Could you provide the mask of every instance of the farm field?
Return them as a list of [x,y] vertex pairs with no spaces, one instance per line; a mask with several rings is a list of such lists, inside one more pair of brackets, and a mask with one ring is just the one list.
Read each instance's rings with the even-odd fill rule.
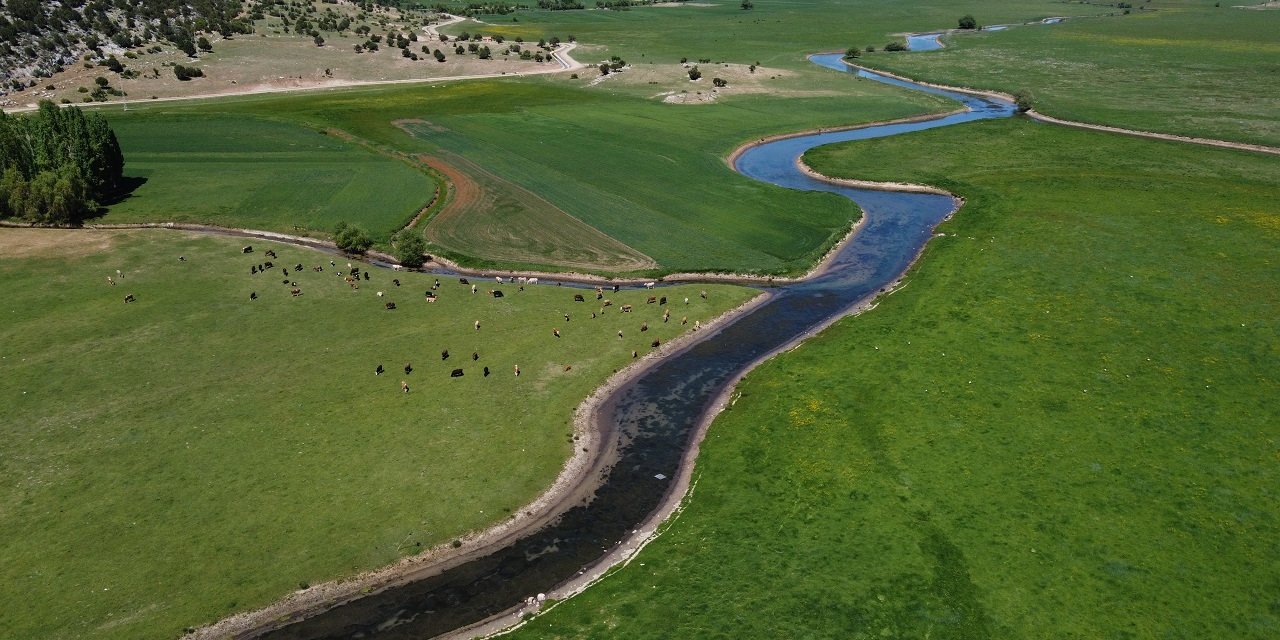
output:
[[[12,638],[168,638],[235,612],[265,605],[300,587],[382,566],[503,520],[547,488],[570,453],[573,408],[656,337],[664,341],[754,296],[753,290],[719,284],[665,288],[662,295],[692,298],[671,312],[690,324],[664,323],[643,289],[615,293],[609,313],[593,321],[597,302],[573,303],[573,289],[548,286],[507,287],[501,300],[485,295],[491,279],[475,294],[452,278],[441,278],[438,303],[423,298],[434,276],[377,270],[355,290],[338,278],[326,254],[287,245],[164,231],[0,230],[0,273],[10,285],[0,332],[0,396],[6,409],[0,418],[0,601],[0,631]],[[272,246],[279,256],[267,273],[249,274]],[[292,297],[279,267],[288,264],[302,296]],[[637,305],[632,315],[616,312],[623,302]]]
[[[250,134],[307,144],[338,144],[312,131],[335,129],[394,152],[461,157],[485,170],[472,178],[510,187],[493,191],[494,200],[521,203],[534,193],[535,206],[475,208],[474,236],[432,250],[489,266],[546,265],[558,256],[583,252],[583,242],[599,242],[598,253],[644,255],[657,263],[656,271],[803,272],[845,233],[860,213],[849,201],[824,194],[797,194],[751,181],[733,172],[723,159],[739,143],[775,133],[868,120],[903,117],[944,109],[946,102],[867,82],[832,83],[836,88],[797,101],[783,97],[753,96],[723,101],[711,110],[575,88],[547,80],[478,81],[409,88],[381,88],[296,96],[257,96],[193,105],[157,104],[109,114],[128,159],[137,151],[149,179],[124,205],[122,221],[169,218],[165,204],[186,202],[185,176],[205,163],[145,165],[148,150],[178,139],[190,128],[216,130],[215,125],[246,120],[263,132]],[[390,161],[351,146],[352,154],[367,153],[372,180],[363,183],[335,164],[336,176],[360,187],[337,191],[328,203],[304,181],[267,173],[238,189],[221,189],[239,176],[210,174],[200,207],[226,213],[197,215],[231,226],[285,226],[293,222],[269,207],[244,206],[242,199],[284,200],[296,184],[295,211],[315,199],[320,210],[306,227],[327,231],[340,218],[361,224],[382,239],[431,197],[425,175],[399,182],[382,170]],[[566,213],[612,239],[590,239],[588,232],[553,235],[521,253],[521,245],[508,243],[504,254],[493,255],[492,229],[507,226],[562,228]],[[208,135],[185,143],[193,160],[201,160],[201,147],[220,152],[244,139]],[[401,208],[365,206],[350,199],[362,197],[403,198]],[[808,73],[827,82],[836,74],[816,68]],[[225,171],[253,170],[253,164],[228,163]],[[308,170],[302,153],[297,171]],[[116,221],[114,209],[102,221]],[[396,171],[414,171],[403,164]]]
[[164,222],[194,222],[286,232],[329,231],[340,221],[359,222],[376,240],[384,241],[433,199],[437,181],[401,160],[378,154],[356,144],[297,124],[261,118],[210,113],[181,117],[159,115],[140,118],[110,116],[127,159],[126,175],[146,180],[128,198],[112,207],[99,223]]
[[[879,53],[862,57],[859,63],[932,82],[1005,91],[1029,90],[1036,110],[1061,118],[1153,131],[1280,146],[1280,38],[1280,11],[1246,10],[1199,0],[1177,0],[1143,5],[1155,10],[1137,10],[1115,18],[1070,20],[1050,27],[1021,27],[1002,31],[947,37],[944,50],[913,55]],[[973,13],[985,24],[998,23],[983,11]]]
[[628,566],[523,627],[516,638],[799,637],[1274,637],[1280,629],[1274,605],[1280,513],[1276,511],[1280,309],[1275,253],[1280,176],[1274,158],[1124,138],[1009,119],[814,150],[805,160],[828,175],[930,183],[964,196],[968,202],[932,243],[905,287],[867,314],[846,321],[754,371],[738,388],[741,397],[712,426],[701,448],[693,494],[682,514]]

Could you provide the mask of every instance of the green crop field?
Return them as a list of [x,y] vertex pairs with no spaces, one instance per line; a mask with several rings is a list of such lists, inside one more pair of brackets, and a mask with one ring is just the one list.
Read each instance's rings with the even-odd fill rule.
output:
[[[1152,9],[1111,18],[1070,20],[1059,25],[1012,28],[1004,31],[949,37],[944,50],[919,54],[877,54],[862,57],[864,64],[935,82],[1007,91],[1030,90],[1036,109],[1057,117],[1131,128],[1280,146],[1280,11],[1243,10],[1205,0],[1173,0],[1141,5]],[[988,25],[999,21],[984,10],[973,13]]]
[[[435,278],[419,274],[376,271],[355,290],[337,276],[326,254],[286,245],[158,231],[92,231],[0,230],[0,274],[9,285],[0,332],[0,399],[0,540],[0,635],[15,638],[158,638],[278,599],[299,586],[375,568],[502,520],[548,487],[570,452],[573,408],[655,337],[665,341],[754,295],[750,289],[728,286],[676,287],[664,293],[694,301],[674,313],[689,316],[689,324],[664,323],[642,289],[613,294],[611,312],[592,320],[597,302],[574,303],[571,290],[551,286],[505,287],[506,298],[473,293],[454,279],[442,277],[438,303],[423,297]],[[266,274],[249,274],[272,245],[280,255]],[[289,276],[303,295],[293,298],[278,265],[305,265]],[[623,316],[615,310],[623,303],[636,303],[637,312]],[[242,244],[254,244],[255,254],[241,255]],[[708,301],[691,292],[708,290]]]
[[147,180],[122,202],[113,206],[100,222],[182,221],[290,232],[305,230],[329,231],[338,221],[359,222],[377,239],[384,240],[431,200],[436,182],[421,171],[401,161],[379,155],[357,145],[296,124],[241,115],[230,117],[214,112],[178,117],[150,113],[145,117],[131,117],[133,112],[109,114],[127,159],[126,176]]
[[1271,157],[1082,132],[1021,121],[996,121],[816,150],[806,160],[829,175],[932,183],[969,199],[933,242],[903,290],[747,376],[736,404],[711,426],[697,465],[695,489],[684,513],[628,566],[537,620],[514,637],[718,638],[1275,637],[1280,630],[1275,604],[1280,526],[1274,491],[1280,480],[1280,346],[1280,275],[1275,248],[1280,236],[1280,169]]

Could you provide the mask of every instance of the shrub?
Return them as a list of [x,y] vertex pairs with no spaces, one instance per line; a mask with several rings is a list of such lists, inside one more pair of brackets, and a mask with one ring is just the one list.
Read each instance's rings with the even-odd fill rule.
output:
[[691,81],[697,81],[702,75],[700,71],[696,65],[688,70],[688,76]]
[[372,241],[367,232],[361,228],[341,221],[334,229],[333,236],[337,248],[345,252],[354,253],[362,253],[372,246]]
[[960,29],[977,29],[977,24],[975,18],[971,15],[965,15],[959,19],[958,24]]
[[419,267],[425,262],[426,244],[421,232],[414,229],[407,228],[399,231],[392,237],[393,254],[402,265],[413,268]]
[[885,51],[890,52],[899,52],[908,50],[908,46],[903,42],[896,41],[887,44],[884,48]]

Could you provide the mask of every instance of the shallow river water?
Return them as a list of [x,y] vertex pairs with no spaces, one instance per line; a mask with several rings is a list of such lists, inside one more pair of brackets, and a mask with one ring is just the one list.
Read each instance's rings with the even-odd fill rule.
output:
[[648,370],[605,400],[595,418],[601,429],[620,438],[615,461],[591,480],[597,483],[589,500],[572,507],[551,524],[485,556],[406,585],[389,588],[265,634],[268,638],[425,638],[444,633],[509,610],[530,595],[549,591],[600,560],[606,552],[647,519],[667,497],[695,431],[717,397],[744,371],[820,327],[828,325],[897,280],[919,254],[936,226],[953,212],[957,203],[948,196],[855,189],[815,180],[798,169],[796,160],[807,150],[823,144],[887,136],[975,120],[1010,116],[1015,110],[1006,102],[925,87],[846,67],[838,54],[812,56],[811,61],[830,69],[920,91],[945,95],[966,104],[970,111],[928,121],[799,136],[761,144],[741,154],[734,165],[745,176],[793,189],[833,192],[853,199],[867,216],[862,228],[842,247],[824,272],[803,282],[772,288],[766,302]]

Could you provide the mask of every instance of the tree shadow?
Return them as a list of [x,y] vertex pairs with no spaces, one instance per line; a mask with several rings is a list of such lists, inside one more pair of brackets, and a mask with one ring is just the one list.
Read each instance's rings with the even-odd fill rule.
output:
[[130,177],[126,176],[121,178],[117,189],[102,200],[99,207],[90,215],[86,217],[85,221],[99,219],[106,215],[110,207],[133,197],[134,192],[149,180],[145,177]]

